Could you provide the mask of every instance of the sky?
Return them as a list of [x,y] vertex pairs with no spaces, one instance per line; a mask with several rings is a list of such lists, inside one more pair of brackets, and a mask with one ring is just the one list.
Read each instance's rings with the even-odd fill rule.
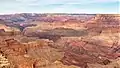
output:
[[94,14],[98,13],[103,14],[116,14],[120,13],[120,0],[0,0],[0,14],[7,14],[22,13],[83,13]]

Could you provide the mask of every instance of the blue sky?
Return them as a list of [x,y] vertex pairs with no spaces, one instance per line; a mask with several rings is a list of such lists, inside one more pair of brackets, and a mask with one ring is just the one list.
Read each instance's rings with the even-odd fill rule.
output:
[[0,0],[0,14],[4,14],[19,13],[87,13],[92,14],[99,13],[106,14],[104,13],[113,14],[120,13],[120,8],[119,10],[120,4],[119,6],[120,0]]

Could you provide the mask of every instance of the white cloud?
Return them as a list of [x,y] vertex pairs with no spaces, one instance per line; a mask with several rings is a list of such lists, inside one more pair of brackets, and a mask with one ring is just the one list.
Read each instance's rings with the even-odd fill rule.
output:
[[[112,10],[105,8],[106,10],[103,11],[104,7],[103,9],[100,9],[94,8],[94,6],[90,8],[89,5],[92,3],[96,4],[95,3],[99,4],[104,3],[110,3],[118,1],[119,0],[0,0],[0,6],[2,6],[0,9],[0,13],[8,13],[23,12],[45,12],[49,13],[52,12],[50,13],[55,12],[63,12],[67,13],[67,12],[82,13],[95,13],[97,11],[98,13],[98,11],[102,13],[105,12],[113,12],[111,13],[116,12],[114,13],[118,12],[116,10]],[[75,6],[77,3],[79,7]],[[82,9],[81,7],[82,4]]]
[[[24,4],[33,5],[41,5],[54,4],[85,4],[94,3],[107,2],[115,2],[119,0],[9,0],[12,1],[16,1]],[[7,0],[5,0],[5,1],[6,1]]]

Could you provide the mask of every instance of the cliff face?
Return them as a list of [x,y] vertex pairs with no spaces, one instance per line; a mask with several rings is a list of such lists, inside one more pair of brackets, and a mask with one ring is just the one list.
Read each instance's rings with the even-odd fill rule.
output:
[[105,39],[99,39],[97,35],[96,38],[93,37],[89,37],[88,39],[88,37],[76,40],[75,38],[74,38],[70,40],[70,38],[69,37],[65,39],[58,40],[55,44],[56,45],[51,45],[51,47],[53,47],[65,52],[63,59],[61,61],[65,64],[71,65],[73,64],[84,68],[87,67],[87,64],[94,64],[92,63],[96,64],[95,63],[103,65],[106,65],[112,62],[111,59],[114,59],[119,58],[120,54],[119,53],[119,44],[117,44],[113,46],[114,43],[111,43],[111,44],[106,41],[103,40]]
[[[60,60],[63,58],[64,52],[60,52],[57,50],[48,46],[48,42],[44,40],[39,40],[31,42],[25,43],[21,43],[17,40],[15,40],[15,39],[11,37],[12,38],[5,37],[7,38],[1,39],[4,37],[1,37],[0,46],[0,51],[2,55],[4,55],[9,62],[9,65],[8,66],[12,68],[50,68],[48,67],[55,68],[61,68],[61,66],[65,68],[69,68],[67,67],[74,68],[79,68],[76,66],[68,66],[61,63]],[[7,66],[6,64],[5,66]]]

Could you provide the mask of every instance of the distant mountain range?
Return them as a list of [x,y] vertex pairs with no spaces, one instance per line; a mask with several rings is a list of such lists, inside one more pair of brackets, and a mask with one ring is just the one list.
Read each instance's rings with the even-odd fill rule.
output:
[[74,21],[85,21],[90,19],[96,16],[96,14],[43,14],[29,13],[23,13],[21,14],[16,14],[4,15],[0,15],[0,19],[7,21],[6,22],[21,23],[28,23],[36,21],[45,22],[65,22],[69,20],[72,21],[76,20]]

